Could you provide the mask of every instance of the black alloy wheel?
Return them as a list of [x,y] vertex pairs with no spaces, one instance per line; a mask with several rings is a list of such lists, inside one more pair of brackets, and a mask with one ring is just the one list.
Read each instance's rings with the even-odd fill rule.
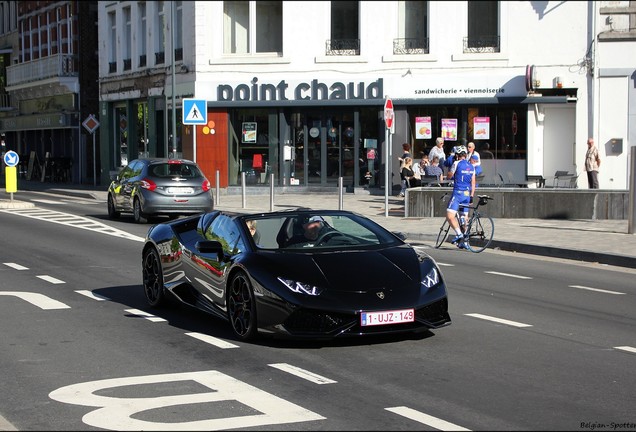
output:
[[166,303],[163,280],[163,275],[160,258],[158,252],[153,248],[149,248],[144,253],[142,264],[142,269],[143,285],[145,296],[149,305],[153,307],[160,307]]
[[234,332],[239,339],[246,341],[255,337],[257,330],[257,323],[255,299],[254,294],[249,278],[245,272],[238,272],[231,280],[229,284],[228,301],[227,310],[230,323]]
[[450,228],[450,224],[449,224],[448,220],[445,220],[440,228],[435,245],[435,248],[440,248],[441,246],[446,240],[448,236]]

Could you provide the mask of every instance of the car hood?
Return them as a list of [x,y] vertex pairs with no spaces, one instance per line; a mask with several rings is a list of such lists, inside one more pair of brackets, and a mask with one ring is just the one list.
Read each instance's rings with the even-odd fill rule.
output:
[[419,287],[421,279],[422,263],[429,256],[418,252],[406,245],[376,250],[339,251],[325,253],[312,253],[274,254],[268,258],[268,273],[314,285],[333,291],[358,292],[371,290],[386,289],[399,286],[408,286]]

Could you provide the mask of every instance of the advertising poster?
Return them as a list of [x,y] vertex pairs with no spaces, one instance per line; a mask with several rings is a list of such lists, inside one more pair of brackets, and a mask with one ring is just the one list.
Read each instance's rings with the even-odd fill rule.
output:
[[489,117],[475,117],[473,120],[473,139],[477,140],[480,139],[490,139],[489,132],[490,128],[490,124]]
[[431,121],[431,117],[415,117],[416,135],[416,139],[430,139],[432,136]]
[[441,126],[442,136],[444,140],[451,141],[457,141],[457,119],[441,119]]
[[242,143],[256,143],[257,135],[257,122],[242,122]]

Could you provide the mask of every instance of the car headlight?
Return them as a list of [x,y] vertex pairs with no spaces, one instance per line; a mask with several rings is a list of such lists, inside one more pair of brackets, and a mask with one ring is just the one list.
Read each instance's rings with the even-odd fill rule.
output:
[[315,296],[317,296],[321,294],[323,290],[322,288],[305,283],[289,279],[278,277],[278,280],[284,284],[288,288],[293,292]]
[[437,284],[439,283],[439,272],[437,268],[433,267],[422,280],[421,283],[425,288],[431,288]]

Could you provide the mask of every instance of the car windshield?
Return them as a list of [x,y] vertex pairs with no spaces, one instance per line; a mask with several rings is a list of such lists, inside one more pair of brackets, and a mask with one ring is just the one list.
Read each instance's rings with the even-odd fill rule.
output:
[[242,218],[246,226],[246,230],[253,236],[256,246],[261,249],[293,251],[302,251],[308,248],[319,249],[353,249],[383,247],[404,243],[393,234],[371,220],[352,213],[344,212],[314,211],[316,212],[301,212],[246,216]]
[[164,163],[158,163],[150,165],[150,172],[152,176],[162,178],[174,177],[193,178],[200,177],[201,174],[197,166],[193,164],[169,162]]

